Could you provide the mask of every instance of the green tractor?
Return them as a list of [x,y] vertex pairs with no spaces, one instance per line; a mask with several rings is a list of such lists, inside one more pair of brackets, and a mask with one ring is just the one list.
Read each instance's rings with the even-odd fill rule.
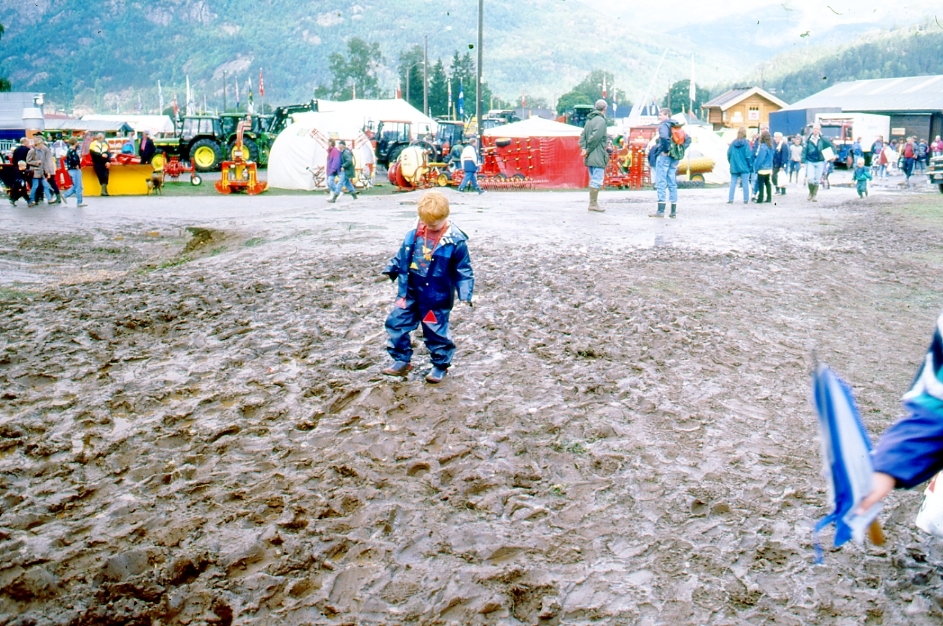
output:
[[158,138],[154,140],[157,153],[153,161],[154,167],[163,167],[164,154],[177,157],[182,161],[191,162],[195,169],[200,172],[218,171],[225,156],[223,140],[223,134],[219,117],[204,115],[202,116],[184,116],[176,126],[176,136],[169,138]]
[[227,113],[220,116],[223,141],[227,155],[231,153],[236,140],[237,129],[239,122],[245,120],[252,123],[244,131],[243,144],[249,151],[249,160],[255,162],[258,166],[263,167],[267,165],[270,149],[275,137],[269,133],[267,129],[271,121],[271,115],[250,115],[239,113]]

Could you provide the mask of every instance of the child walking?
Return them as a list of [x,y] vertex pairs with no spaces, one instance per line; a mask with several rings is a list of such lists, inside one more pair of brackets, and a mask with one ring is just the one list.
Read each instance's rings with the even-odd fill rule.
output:
[[856,162],[856,168],[853,174],[853,179],[856,183],[856,188],[860,199],[868,196],[868,181],[872,180],[872,175],[870,169],[865,167],[865,162],[864,158],[859,157]]
[[25,161],[21,160],[17,163],[17,170],[14,171],[14,177],[12,185],[9,190],[9,201],[14,207],[18,199],[25,199],[29,204],[29,196],[30,190],[28,184],[28,180],[32,180],[31,174],[27,169],[27,165]]
[[411,369],[412,352],[410,333],[422,324],[424,342],[431,354],[432,370],[425,378],[428,383],[439,383],[444,379],[456,349],[447,327],[456,292],[459,300],[471,305],[474,283],[473,273],[466,243],[468,237],[447,219],[450,212],[448,199],[442,193],[431,191],[421,197],[418,204],[419,224],[408,232],[397,254],[391,261],[383,273],[397,282],[397,298],[385,324],[389,336],[388,351],[395,363],[382,371],[384,375],[406,377]]

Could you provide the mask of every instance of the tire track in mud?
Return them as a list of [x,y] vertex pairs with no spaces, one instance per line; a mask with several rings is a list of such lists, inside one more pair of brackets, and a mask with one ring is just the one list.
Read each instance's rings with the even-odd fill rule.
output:
[[[678,246],[639,250],[554,250],[534,245],[471,248],[480,293],[474,309],[458,308],[452,320],[458,348],[454,371],[440,388],[421,383],[422,367],[408,382],[385,381],[378,373],[385,361],[383,322],[393,289],[379,273],[387,255],[346,255],[276,243],[110,280],[58,286],[2,302],[0,368],[3,408],[0,437],[0,623],[106,624],[113,623],[541,623],[933,623],[941,618],[940,548],[911,528],[917,493],[892,498],[887,528],[894,545],[829,553],[824,567],[812,566],[809,530],[824,508],[814,423],[807,399],[811,346],[853,382],[868,423],[877,432],[890,423],[920,354],[940,300],[928,264],[914,259],[939,247],[874,206],[848,210],[860,219],[830,234],[759,242],[754,250],[716,255]],[[97,259],[90,242],[78,242],[63,253]]]

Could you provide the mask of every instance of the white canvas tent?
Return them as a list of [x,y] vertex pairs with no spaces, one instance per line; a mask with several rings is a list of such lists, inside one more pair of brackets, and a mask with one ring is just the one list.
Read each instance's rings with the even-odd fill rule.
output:
[[572,136],[577,137],[581,135],[582,129],[578,127],[538,117],[533,117],[522,121],[486,129],[483,134],[490,137],[527,138],[532,137],[567,137]]
[[82,117],[82,121],[94,121],[125,122],[138,133],[143,132],[147,132],[153,136],[161,133],[173,134],[174,130],[174,125],[172,120],[169,116],[163,115],[144,115],[122,114],[90,114]]
[[[693,141],[685,154],[691,158],[703,155],[714,160],[715,164],[712,172],[703,174],[706,183],[720,184],[729,183],[730,179],[729,166],[727,158],[727,152],[728,144],[709,127],[695,124],[685,124],[683,128]],[[685,120],[683,114],[678,114],[671,118],[684,124]],[[678,175],[684,174],[684,159],[678,164]]]
[[356,99],[348,101],[334,101],[318,100],[319,111],[323,113],[335,113],[342,114],[358,122],[361,128],[373,127],[375,129],[378,122],[383,120],[394,121],[407,121],[411,123],[411,131],[414,139],[427,134],[434,134],[438,128],[435,121],[402,99],[389,99],[367,100]]
[[279,134],[271,148],[268,167],[268,183],[273,188],[311,190],[327,188],[324,172],[327,157],[329,139],[344,140],[352,152],[359,178],[373,184],[376,160],[371,142],[356,119],[344,114],[334,113],[307,112],[293,115],[294,122]]

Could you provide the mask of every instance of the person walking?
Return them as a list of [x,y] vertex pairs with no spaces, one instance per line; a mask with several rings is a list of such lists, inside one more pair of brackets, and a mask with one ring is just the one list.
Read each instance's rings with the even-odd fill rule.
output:
[[38,204],[36,197],[40,184],[43,187],[48,204],[52,205],[61,203],[61,198],[53,189],[47,179],[55,174],[55,165],[51,150],[46,145],[42,136],[38,135],[34,139],[34,146],[27,155],[26,162],[32,170],[33,180],[30,192],[30,201],[28,206],[32,207]]
[[341,192],[338,184],[338,180],[341,164],[341,156],[335,141],[329,140],[325,172],[326,170],[326,183],[328,187],[330,197],[327,202],[334,203]]
[[793,174],[795,174],[795,182],[798,183],[799,181],[802,162],[802,156],[803,150],[802,139],[800,135],[795,135],[792,140],[789,146],[789,183],[793,182]]
[[109,171],[111,158],[109,146],[103,133],[98,133],[89,148],[89,153],[92,160],[93,167],[101,187],[101,196],[109,196],[107,186],[109,179]]
[[910,179],[914,172],[916,156],[916,147],[914,143],[914,137],[908,137],[900,152],[902,163],[901,168],[905,174],[907,186],[911,186],[911,182]]
[[737,137],[728,148],[727,155],[731,177],[728,199],[728,205],[733,203],[738,180],[743,188],[743,204],[749,204],[750,186],[749,180],[753,162],[752,148],[746,138],[746,127],[740,127],[737,132]]
[[822,136],[820,123],[813,123],[810,135],[806,141],[803,156],[806,163],[806,178],[809,190],[808,201],[817,202],[817,193],[824,174],[826,163],[826,149],[834,155],[834,149],[829,140]]
[[339,172],[339,182],[332,200],[336,200],[346,187],[354,200],[359,199],[353,181],[356,176],[355,164],[352,152],[348,149],[345,141],[341,140],[338,145],[341,160]]
[[148,132],[142,130],[138,153],[142,164],[151,164],[151,163],[156,152],[156,148],[153,141],[149,136]]
[[768,131],[763,131],[760,135],[755,159],[753,165],[753,169],[757,176],[757,186],[756,203],[772,202],[771,181],[773,167],[775,148],[771,137]]
[[926,139],[921,139],[915,143],[915,168],[917,172],[921,174],[925,173],[927,166],[928,168],[930,149]]
[[76,138],[73,137],[68,140],[69,147],[65,156],[65,166],[72,182],[72,187],[66,190],[62,197],[64,203],[68,204],[66,200],[72,195],[76,195],[77,204],[77,208],[81,208],[86,206],[83,202],[83,185],[81,169],[81,157],[79,149],[77,146],[78,142]]
[[871,145],[871,164],[875,172],[876,177],[881,178],[885,177],[887,162],[887,158],[885,154],[885,146],[883,136],[879,135],[875,142]]
[[596,212],[605,212],[604,208],[600,207],[598,203],[598,196],[604,182],[605,169],[608,163],[606,120],[607,103],[604,99],[600,99],[595,102],[594,110],[589,113],[579,140],[579,144],[584,161],[584,165],[588,168],[590,180],[589,185],[589,194],[590,198],[588,210]]
[[470,136],[466,145],[463,149],[461,154],[461,158],[463,173],[463,179],[457,191],[462,192],[470,185],[480,194],[484,193],[479,184],[477,178],[477,173],[479,165],[479,158],[477,150],[475,149],[476,137]]
[[12,151],[11,161],[13,164],[17,164],[21,161],[25,162],[28,154],[32,148],[32,143],[28,137],[22,137],[19,142],[19,145]]
[[780,185],[780,174],[789,169],[790,152],[788,143],[781,132],[776,132],[773,136],[774,149],[772,179],[772,184],[775,188],[778,195],[786,195],[785,180]]
[[[681,125],[670,118],[671,112],[669,108],[660,108],[658,117],[659,121],[656,138],[655,183],[657,194],[658,203],[656,212],[651,214],[650,217],[661,218],[665,217],[666,202],[670,201],[671,205],[670,218],[676,218],[678,196],[677,191],[677,170],[679,159],[672,156],[672,144],[683,145],[685,149],[690,142],[690,137],[685,137],[685,144],[679,144],[673,139],[674,129]],[[679,154],[676,147],[675,155]]]

